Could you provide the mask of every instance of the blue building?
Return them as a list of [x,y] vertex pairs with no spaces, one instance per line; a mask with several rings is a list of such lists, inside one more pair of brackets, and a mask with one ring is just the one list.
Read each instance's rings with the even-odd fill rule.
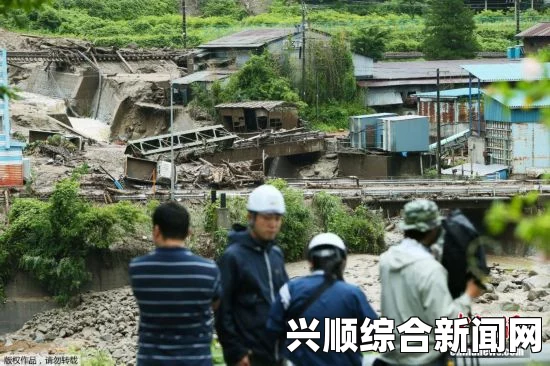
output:
[[[10,124],[9,107],[9,100],[6,94],[0,100],[0,186],[19,186],[23,185],[24,176],[23,169],[23,151],[25,144],[11,140],[10,135],[11,128]],[[0,52],[0,86],[7,86],[8,82],[6,50],[1,49]]]
[[530,103],[524,93],[518,89],[514,89],[517,82],[528,80],[541,80],[550,74],[550,63],[543,63],[541,75],[527,75],[523,63],[518,62],[497,65],[483,64],[461,66],[469,72],[470,88],[481,83],[506,82],[512,87],[511,95],[501,95],[482,90],[483,97],[476,98],[469,94],[469,104],[480,103],[483,98],[484,110],[485,130],[481,129],[481,117],[476,120],[470,113],[469,122],[472,131],[477,131],[477,135],[469,138],[469,150],[470,158],[473,163],[488,164],[500,164],[508,166],[511,174],[525,175],[550,169],[550,130],[542,122],[543,115],[542,110],[550,107],[550,95],[534,103]]
[[534,103],[529,103],[524,93],[516,90],[509,98],[502,95],[490,95],[485,92],[484,99],[485,109],[486,131],[485,139],[486,143],[486,152],[492,164],[503,164],[510,167],[512,174],[528,174],[530,170],[543,169],[550,169],[550,129],[542,123],[542,108],[550,108],[550,95]]

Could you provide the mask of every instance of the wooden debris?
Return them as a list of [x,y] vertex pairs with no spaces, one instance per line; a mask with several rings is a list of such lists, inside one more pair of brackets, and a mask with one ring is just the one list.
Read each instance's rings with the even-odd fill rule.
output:
[[181,165],[181,170],[178,179],[179,184],[190,185],[197,188],[203,188],[207,186],[219,188],[236,188],[264,181],[264,175],[262,171],[252,170],[251,162],[244,162],[232,163],[225,161],[221,164],[213,164],[199,157],[198,161]]

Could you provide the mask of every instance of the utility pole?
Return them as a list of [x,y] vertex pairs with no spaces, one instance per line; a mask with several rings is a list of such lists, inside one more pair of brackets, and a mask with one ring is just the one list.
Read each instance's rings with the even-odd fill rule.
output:
[[437,165],[438,175],[440,178],[441,174],[441,127],[440,104],[440,71],[441,70],[437,69],[437,95],[436,100],[437,110],[436,114],[437,128]]
[[[516,34],[519,34],[520,32],[520,0],[515,0],[515,8],[516,26]],[[521,40],[517,39],[517,45],[520,45],[520,41]]]
[[305,100],[305,94],[306,72],[306,61],[305,57],[306,39],[306,30],[305,11],[306,9],[304,0],[302,0],[302,100]]
[[187,42],[186,23],[186,4],[185,0],[182,0],[182,23],[183,39],[184,49],[187,49]]

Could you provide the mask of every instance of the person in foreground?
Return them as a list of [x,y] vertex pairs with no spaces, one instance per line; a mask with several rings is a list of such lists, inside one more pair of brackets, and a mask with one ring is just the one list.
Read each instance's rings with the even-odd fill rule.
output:
[[[461,296],[453,300],[448,287],[446,270],[432,253],[436,253],[435,248],[441,248],[442,229],[441,224],[442,218],[435,202],[427,200],[416,200],[406,204],[404,208],[404,218],[399,227],[404,231],[404,238],[400,244],[392,247],[381,255],[379,265],[381,285],[381,316],[394,320],[395,350],[382,354],[373,365],[414,365],[447,366],[447,355],[434,349],[435,343],[434,330],[436,325],[435,321],[443,317],[456,320],[460,313],[469,315],[472,299],[481,295],[481,290],[472,279],[467,283],[465,291]],[[427,352],[403,352],[400,345],[400,336],[397,327],[413,317],[417,317],[423,322],[432,327],[429,337]]]
[[223,350],[225,362],[229,365],[250,366],[272,366],[281,364],[276,343],[267,335],[266,326],[269,310],[278,290],[288,279],[284,264],[283,251],[276,245],[275,240],[281,228],[282,218],[286,211],[283,195],[272,185],[261,185],[250,194],[247,205],[248,215],[248,227],[235,225],[229,235],[228,245],[219,262],[222,278],[222,287],[223,295],[220,307],[216,314],[216,331]]
[[133,259],[130,264],[129,271],[132,289],[140,311],[137,366],[162,365],[177,365],[208,366],[212,365],[211,347],[213,326],[213,309],[217,308],[221,294],[221,280],[219,270],[215,262],[193,254],[184,244],[189,232],[189,215],[186,209],[174,201],[159,205],[153,215],[153,240],[157,248],[149,254]]
[[[359,347],[361,334],[360,329],[366,318],[373,320],[379,317],[369,304],[367,298],[360,288],[344,281],[343,274],[346,265],[347,249],[341,238],[334,233],[322,233],[315,236],[308,245],[307,257],[312,271],[310,275],[294,279],[285,284],[280,290],[277,299],[272,306],[267,327],[272,332],[277,336],[285,339],[284,356],[295,365],[362,365],[362,355]],[[293,321],[299,326],[301,317],[305,319],[308,327],[315,318],[319,321],[315,331],[320,332],[320,338],[315,341],[319,348],[315,353],[305,342],[292,352],[287,348],[295,340],[286,338],[286,332],[291,330],[287,325],[289,321]],[[333,346],[326,343],[332,334],[341,333],[340,326],[336,330],[335,324],[325,324],[325,319],[330,319],[336,321],[337,318],[344,319],[353,319],[357,321],[355,326],[358,338],[351,341],[358,347],[354,350],[350,349],[339,352],[329,349]],[[300,328],[292,331],[309,331]]]

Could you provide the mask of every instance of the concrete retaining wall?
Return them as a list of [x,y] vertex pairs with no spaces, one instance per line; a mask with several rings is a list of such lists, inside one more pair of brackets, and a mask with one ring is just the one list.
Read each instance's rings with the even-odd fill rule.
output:
[[81,116],[89,116],[92,109],[92,101],[97,89],[99,80],[97,72],[93,71],[87,71],[81,74],[76,74],[54,71],[45,71],[40,68],[35,68],[32,72],[25,84],[24,90],[30,92],[55,98],[68,99],[73,109]]
[[[52,309],[58,306],[45,290],[41,287],[38,281],[25,272],[19,270],[5,288],[7,300],[5,304],[0,305],[0,335],[18,330],[37,313]],[[128,266],[129,261],[138,254],[123,252],[106,252],[92,255],[88,260],[88,267],[92,274],[92,280],[83,291],[104,291],[123,287],[129,285]]]
[[[416,154],[410,154],[406,157],[397,154],[389,155],[372,155],[356,153],[348,153],[342,152],[338,154],[338,168],[340,176],[355,176],[359,178],[370,179],[385,179],[390,177],[411,176],[420,176],[421,172],[420,155]],[[429,157],[425,156],[423,158],[424,170],[428,165]]]

